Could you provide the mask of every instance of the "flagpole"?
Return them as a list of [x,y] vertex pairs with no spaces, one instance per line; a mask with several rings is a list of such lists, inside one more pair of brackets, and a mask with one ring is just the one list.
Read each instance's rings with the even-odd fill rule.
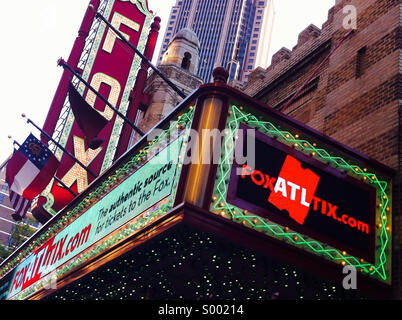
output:
[[[97,175],[95,174],[79,160],[75,157],[63,147],[48,134],[44,131],[31,120],[28,117],[26,122],[31,124],[37,129],[45,136],[50,140],[59,148],[65,153],[69,156],[77,163],[95,178],[97,178]],[[27,116],[24,114],[22,114],[22,117],[24,118]]]
[[95,16],[95,17],[100,19],[109,26],[109,28],[119,36],[120,40],[121,40],[129,46],[136,54],[140,56],[142,60],[146,62],[171,88],[182,98],[186,98],[186,96],[182,90],[181,90],[170,80],[158,69],[152,64],[150,60],[146,57],[132,44],[122,35],[120,31],[115,28],[104,17],[98,12],[97,12]]
[[[56,176],[54,176],[54,179],[59,183],[75,197],[78,196],[66,185],[65,184],[65,183]],[[19,143],[15,140],[13,140],[13,144],[19,146],[17,147],[21,147],[20,143]],[[9,136],[10,139],[13,137]]]
[[142,136],[146,135],[136,126],[125,116],[118,110],[105,98],[98,92],[86,81],[75,71],[62,59],[59,59],[58,64],[58,65],[63,67],[63,68],[68,70],[75,76],[88,88],[93,92],[107,105],[118,115],[125,121],[138,133]]

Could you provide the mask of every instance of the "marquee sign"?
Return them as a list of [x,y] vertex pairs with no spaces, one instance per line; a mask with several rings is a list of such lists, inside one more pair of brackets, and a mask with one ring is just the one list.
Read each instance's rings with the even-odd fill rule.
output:
[[[130,93],[134,85],[135,79],[140,66],[140,58],[132,53],[113,31],[108,28],[104,24],[100,24],[88,60],[84,69],[82,77],[104,96],[115,107],[124,115],[127,111]],[[59,142],[64,147],[93,172],[98,174],[110,167],[118,141],[123,121],[92,92],[87,90],[82,83],[78,89],[88,103],[101,113],[109,122],[101,132],[98,137],[104,141],[98,149],[94,150],[89,149],[85,142],[84,135],[75,121],[72,112],[69,114]],[[140,50],[144,50],[149,31],[152,15],[148,9],[146,0],[131,1],[121,0],[108,0],[103,15],[117,29],[135,46]],[[85,190],[94,179],[86,170],[76,163],[68,156],[58,149],[55,154],[60,160],[60,165],[57,175],[72,191],[78,194]],[[68,191],[54,180],[42,194],[48,199],[43,208],[54,214],[69,203],[74,198]]]
[[[241,106],[232,102],[226,124],[226,132],[222,148],[222,157],[217,169],[217,176],[212,191],[213,196],[210,207],[211,211],[224,217],[260,232],[301,250],[344,266],[349,265],[365,275],[387,283],[391,283],[391,223],[392,219],[391,188],[392,181],[388,174],[374,169],[364,157],[355,155],[352,151],[342,151],[334,142],[310,133],[309,128],[292,128],[291,120],[286,122],[276,116],[272,118],[255,108],[252,104]],[[239,150],[248,150],[246,135],[249,128],[255,133],[255,163],[238,163],[232,159],[234,154],[239,154]]]
[[9,299],[49,275],[59,267],[63,265],[119,228],[171,194],[173,190],[174,182],[177,172],[179,155],[181,151],[183,139],[181,136],[161,151],[94,205],[70,224],[49,239],[24,260],[13,272],[8,274],[6,283],[2,278],[3,298]]
[[[241,166],[241,175],[237,175],[239,165],[233,165],[229,187],[228,202],[236,205],[240,208],[254,212],[259,215],[332,245],[337,248],[363,258],[368,261],[374,262],[376,189],[370,186],[312,158],[257,131],[256,136],[256,144],[255,167],[251,167],[245,164]],[[244,134],[250,128],[241,124],[240,128]],[[248,139],[240,140],[246,144]]]

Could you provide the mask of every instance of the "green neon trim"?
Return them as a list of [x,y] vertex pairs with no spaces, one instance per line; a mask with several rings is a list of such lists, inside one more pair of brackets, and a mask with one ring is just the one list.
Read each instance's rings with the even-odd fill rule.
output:
[[[210,210],[218,214],[222,214],[237,222],[245,224],[250,227],[298,247],[335,262],[351,265],[366,274],[384,281],[390,280],[390,258],[388,254],[390,250],[390,236],[387,230],[390,225],[391,217],[390,200],[387,194],[388,182],[379,180],[376,174],[367,172],[356,165],[350,164],[341,157],[332,155],[324,149],[318,148],[308,140],[300,139],[290,132],[278,129],[273,123],[259,119],[251,113],[242,111],[240,107],[232,105],[227,124],[227,135],[225,136],[221,162],[218,168],[217,179],[214,193],[217,199],[212,204]],[[378,199],[377,221],[382,221],[380,226],[376,233],[376,263],[372,264],[343,253],[336,249],[297,233],[251,213],[245,213],[239,208],[227,203],[226,198],[230,177],[236,134],[240,123],[244,123],[285,144],[291,146],[304,153],[310,155],[314,154],[314,158],[326,163],[337,169],[346,171],[350,175],[358,179],[362,179],[376,188]],[[389,206],[389,212],[386,211]]]

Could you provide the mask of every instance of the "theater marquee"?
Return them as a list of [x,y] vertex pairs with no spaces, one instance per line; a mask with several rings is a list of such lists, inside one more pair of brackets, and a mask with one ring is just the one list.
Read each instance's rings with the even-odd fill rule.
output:
[[[272,237],[293,247],[344,266],[350,265],[363,274],[389,284],[391,280],[391,198],[392,190],[390,177],[370,165],[371,160],[304,126],[271,112],[264,113],[259,106],[254,104],[240,104],[234,100],[230,103],[221,162],[218,166],[210,210],[224,217]],[[251,129],[255,129],[255,163],[239,163],[232,161],[233,155],[238,154],[238,150],[247,150],[245,135]]]
[[[233,166],[229,185],[228,202],[288,227],[332,245],[340,250],[346,251],[374,263],[375,255],[375,218],[376,192],[375,188],[333,168],[257,131],[256,136],[256,149],[255,166],[252,168],[246,164]],[[240,125],[241,132],[246,133],[246,126]],[[237,175],[239,166],[241,170],[241,175]],[[247,142],[247,138],[238,141]]]
[[104,238],[126,223],[171,194],[177,170],[178,158],[182,143],[182,138],[178,138],[116,187],[108,194],[65,228],[50,239],[26,259],[17,267],[11,280],[11,287],[7,299],[12,297],[46,276],[88,248]]

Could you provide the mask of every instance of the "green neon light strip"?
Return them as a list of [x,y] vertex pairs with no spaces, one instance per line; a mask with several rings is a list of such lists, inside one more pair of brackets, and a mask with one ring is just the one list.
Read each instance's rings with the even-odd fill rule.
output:
[[[116,170],[114,174],[110,176],[98,187],[86,197],[73,209],[31,244],[23,251],[18,254],[15,258],[4,266],[0,272],[0,278],[21,262],[30,254],[36,250],[55,234],[60,231],[83,213],[96,202],[98,201],[114,187],[120,183],[126,176],[134,172],[147,158],[154,149],[157,153],[158,144],[164,145],[168,141],[172,141],[174,135],[179,133],[182,130],[190,130],[195,108],[190,106],[189,109],[184,111],[182,115],[178,116],[177,120],[171,123],[169,127],[141,150],[120,168]],[[106,250],[112,246],[119,240],[132,234],[146,225],[156,217],[160,217],[172,208],[177,188],[173,187],[173,192],[166,204],[161,205],[161,207],[151,212],[138,221],[133,224],[130,224],[118,234],[107,240],[103,244],[89,252],[90,256],[86,256],[83,260],[79,259],[80,263],[100,252],[96,250]],[[64,274],[78,265],[73,262],[72,265],[69,264],[60,275]],[[177,185],[180,174],[178,172],[174,185]],[[27,296],[25,290],[18,298]],[[185,148],[183,148],[181,153],[185,152]]]
[[[367,172],[356,165],[352,165],[340,157],[330,155],[326,150],[318,148],[307,140],[301,139],[289,132],[278,129],[273,123],[259,119],[251,113],[246,113],[236,106],[232,106],[227,125],[227,133],[223,150],[222,160],[218,170],[217,182],[215,186],[215,202],[211,205],[211,210],[219,214],[223,212],[235,221],[248,225],[253,228],[319,255],[336,262],[350,265],[373,277],[378,277],[384,281],[388,279],[387,270],[389,266],[387,256],[387,250],[391,244],[387,229],[390,223],[390,200],[387,194],[388,182],[380,181],[375,174]],[[346,255],[336,249],[306,237],[274,223],[255,215],[245,213],[240,209],[227,203],[226,199],[231,169],[231,161],[238,128],[240,123],[244,123],[271,137],[275,138],[287,145],[291,145],[300,151],[310,155],[319,160],[326,163],[339,170],[343,170],[371,184],[376,188],[379,199],[379,204],[377,214],[377,221],[382,221],[380,230],[377,234],[377,259],[375,265],[362,261],[355,257]]]

